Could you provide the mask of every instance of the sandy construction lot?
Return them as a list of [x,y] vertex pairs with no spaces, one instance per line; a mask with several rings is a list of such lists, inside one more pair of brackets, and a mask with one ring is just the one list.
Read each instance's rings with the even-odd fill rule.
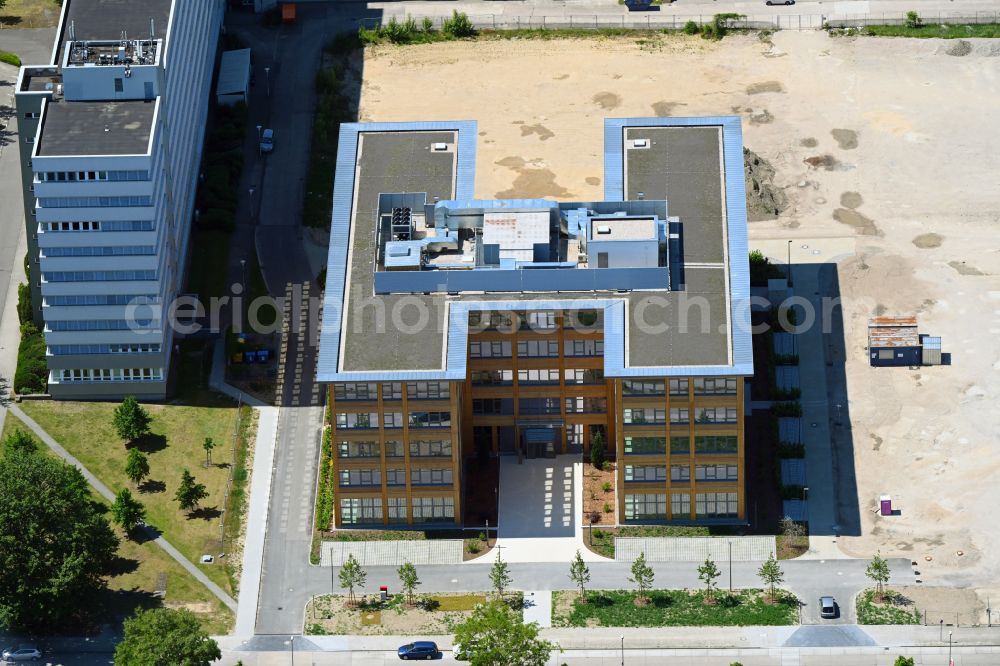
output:
[[[366,56],[360,113],[363,120],[477,119],[479,126],[477,195],[484,198],[514,196],[585,200],[602,198],[602,118],[612,116],[743,114],[745,145],[775,165],[775,182],[786,190],[790,206],[777,220],[753,222],[750,240],[795,238],[814,247],[837,248],[808,260],[838,261],[847,330],[848,384],[864,536],[839,541],[849,553],[867,556],[880,547],[883,554],[917,559],[928,583],[966,585],[987,593],[991,581],[1000,580],[1000,534],[992,514],[1000,504],[1000,253],[1000,134],[996,131],[1000,98],[1000,44],[980,41],[967,48],[955,42],[832,38],[824,34],[786,32],[764,39],[735,35],[718,44],[685,37],[468,43],[376,48]],[[874,312],[919,314],[922,332],[943,336],[953,366],[917,369],[869,369],[865,353],[867,318]],[[903,515],[878,521],[869,510],[879,493],[892,492]]]

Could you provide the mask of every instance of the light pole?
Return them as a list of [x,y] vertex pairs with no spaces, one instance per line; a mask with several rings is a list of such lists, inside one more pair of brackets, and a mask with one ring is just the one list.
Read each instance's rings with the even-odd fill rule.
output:
[[255,187],[251,186],[249,188],[250,214],[250,218],[253,219],[254,215],[253,196],[255,191]]
[[949,630],[949,666],[954,666],[954,662],[952,656],[952,638],[953,632]]
[[621,666],[624,666],[624,639],[625,639],[624,635],[621,635]]
[[803,487],[803,501],[807,501],[807,499],[809,488],[807,487]]
[[792,275],[792,269],[790,257],[790,253],[793,240],[787,240],[787,279],[789,288],[793,286]]
[[291,662],[292,666],[294,666],[294,635],[292,635],[291,637],[290,635],[291,649]]
[[258,124],[256,127],[258,135],[258,157],[262,157],[261,144],[261,137],[262,125]]
[[266,65],[265,69],[266,79],[266,93],[268,97],[270,96],[270,92],[269,77],[270,67]]
[[242,288],[242,292],[245,296],[246,290],[246,259],[240,259],[242,279],[241,284]]
[[729,571],[729,591],[731,595],[733,591],[732,578],[732,543],[730,540],[728,543]]

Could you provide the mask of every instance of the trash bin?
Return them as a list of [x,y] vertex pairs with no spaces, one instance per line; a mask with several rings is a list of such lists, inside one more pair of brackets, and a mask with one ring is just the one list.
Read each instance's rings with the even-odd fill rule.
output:
[[885,516],[892,516],[892,503],[890,495],[880,495],[880,515]]
[[382,603],[388,601],[388,590],[387,586],[383,585],[384,586],[380,586],[380,595]]

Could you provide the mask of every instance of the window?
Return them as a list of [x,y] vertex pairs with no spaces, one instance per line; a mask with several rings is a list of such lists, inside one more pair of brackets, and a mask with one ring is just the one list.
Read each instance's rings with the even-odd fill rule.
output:
[[607,413],[607,399],[595,397],[570,397],[565,399],[565,408],[567,413],[597,413],[602,414]]
[[153,205],[152,197],[147,195],[133,195],[131,196],[86,196],[64,197],[41,197],[37,199],[38,205],[44,208],[70,208],[93,207],[136,207]]
[[511,343],[508,341],[478,341],[476,342],[470,342],[470,358],[511,358]]
[[346,441],[342,441],[338,443],[338,458],[376,458],[380,457],[380,448],[378,442],[372,441],[362,441],[358,442]]
[[604,374],[602,369],[567,369],[564,374],[566,383],[583,384],[599,384],[604,383]]
[[470,328],[482,330],[513,329],[514,314],[510,312],[496,311],[475,311],[470,313],[469,318],[469,322]]
[[383,400],[402,400],[402,384],[398,382],[388,382],[382,384],[382,394]]
[[624,453],[627,455],[656,455],[665,453],[665,438],[661,437],[647,437],[625,436],[624,441]]
[[885,361],[894,359],[894,353],[893,349],[878,349],[878,360],[882,360]]
[[411,412],[409,416],[409,424],[410,428],[446,428],[451,426],[450,412]]
[[696,394],[711,395],[735,395],[737,392],[737,378],[721,378],[696,378],[694,381],[694,390]]
[[381,498],[344,498],[340,500],[341,520],[343,524],[374,523],[381,523],[383,515],[382,502]]
[[435,469],[417,468],[411,470],[410,480],[412,485],[416,486],[431,485],[450,485],[453,483],[452,468]]
[[530,398],[519,398],[519,414],[524,415],[556,415],[560,414],[560,399],[555,397],[534,397]]
[[608,252],[597,252],[597,268],[608,268]]
[[411,441],[409,445],[410,457],[452,457],[452,442],[448,440],[418,440],[416,441]]
[[404,456],[403,449],[403,443],[400,441],[392,440],[388,440],[384,442],[383,448],[385,449],[385,454],[386,458],[401,458]]
[[33,144],[35,141],[34,137],[30,135],[26,135],[23,141],[27,144]]
[[737,407],[699,407],[696,411],[696,423],[737,423]]
[[471,381],[473,385],[510,385],[513,381],[513,370],[494,370],[492,371],[472,371],[471,376]]
[[696,493],[696,513],[698,518],[711,518],[736,517],[738,512],[737,493]]
[[159,328],[159,321],[150,319],[136,319],[131,321],[127,320],[54,320],[45,322],[45,328],[50,331],[107,331],[111,330],[122,331],[130,331],[154,329]]
[[666,412],[665,409],[653,408],[625,408],[623,411],[623,423],[628,424],[642,425],[651,424],[653,425],[665,423]]
[[684,424],[689,422],[689,410],[686,408],[670,408],[670,422],[673,424]]
[[40,113],[36,112],[25,112],[24,114],[24,118],[27,119],[36,119],[40,117]]
[[689,493],[671,493],[671,515],[675,518],[689,518],[691,510]]
[[156,254],[154,246],[98,246],[94,247],[53,247],[41,248],[42,257],[95,257],[118,256],[152,256]]
[[517,343],[518,357],[557,357],[559,353],[559,348],[558,341],[554,340],[522,340]]
[[160,297],[156,295],[103,294],[101,295],[49,295],[44,297],[44,304],[51,306],[82,306],[105,305],[133,305],[156,304],[160,303]]
[[377,393],[376,384],[372,383],[340,383],[334,385],[333,389],[335,401],[377,400]]
[[123,84],[123,78],[114,78],[114,91],[117,93],[121,93],[124,91]]
[[378,414],[372,412],[368,413],[336,413],[336,427],[340,429],[373,429],[377,428],[378,418]]
[[518,370],[518,382],[529,384],[558,384],[560,379],[560,371],[557,369],[526,369],[522,370]]
[[381,485],[381,475],[379,469],[345,469],[339,471],[340,479],[340,486],[344,487],[357,486],[368,487]]
[[513,399],[490,398],[484,399],[473,399],[472,404],[472,411],[474,415],[490,415],[513,414]]
[[738,477],[738,468],[736,464],[718,464],[706,465],[700,464],[696,466],[696,481],[736,481]]
[[684,378],[679,379],[675,378],[669,380],[670,395],[675,396],[688,396],[689,379]]
[[161,381],[163,377],[163,368],[124,368],[118,369],[98,368],[96,369],[64,369],[60,371],[53,371],[50,381],[59,382],[134,382]]
[[411,400],[418,399],[445,399],[449,398],[450,394],[449,384],[446,382],[407,382],[407,398]]
[[658,381],[622,380],[622,391],[623,395],[647,395],[662,396],[664,393],[664,381]]
[[109,354],[119,354],[123,353],[138,354],[158,353],[162,350],[160,343],[141,344],[134,343],[130,344],[82,344],[52,345],[47,348],[47,353],[53,355]]
[[407,523],[407,505],[405,497],[387,497],[388,507],[388,522],[391,524]]
[[80,271],[46,272],[42,274],[44,282],[73,282],[96,281],[155,281],[157,277],[155,270],[113,270],[111,271]]
[[50,232],[91,231],[121,232],[142,231],[155,231],[155,223],[151,220],[125,221],[114,221],[104,220],[102,221],[68,221],[41,223],[44,231]]
[[402,412],[383,412],[383,428],[403,428],[403,416]]
[[624,474],[624,478],[626,482],[658,482],[665,481],[666,477],[666,465],[625,465]]
[[400,468],[392,468],[386,470],[386,486],[405,486],[405,470]]
[[604,344],[602,340],[583,339],[585,340],[566,340],[564,343],[564,355],[571,357],[592,357],[604,355]]
[[450,496],[447,497],[421,497],[413,498],[413,518],[414,522],[454,522],[454,498]]
[[702,436],[700,435],[695,437],[695,450],[696,454],[725,454],[736,453],[738,450],[738,439],[736,435],[714,435]]
[[666,519],[666,494],[625,494],[625,520],[662,519]]
[[688,455],[690,452],[690,436],[671,436],[670,441],[670,450],[671,454],[681,454]]
[[566,431],[567,445],[570,446],[582,447],[584,443],[584,424],[567,424]]
[[691,478],[690,473],[690,465],[671,465],[671,483],[689,483]]

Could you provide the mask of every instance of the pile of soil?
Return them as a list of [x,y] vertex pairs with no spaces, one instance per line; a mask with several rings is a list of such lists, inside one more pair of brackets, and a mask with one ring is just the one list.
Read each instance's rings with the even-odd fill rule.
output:
[[748,149],[744,148],[745,185],[747,196],[747,209],[749,221],[757,221],[773,219],[777,217],[787,208],[788,202],[785,192],[773,184],[775,169],[766,161]]

